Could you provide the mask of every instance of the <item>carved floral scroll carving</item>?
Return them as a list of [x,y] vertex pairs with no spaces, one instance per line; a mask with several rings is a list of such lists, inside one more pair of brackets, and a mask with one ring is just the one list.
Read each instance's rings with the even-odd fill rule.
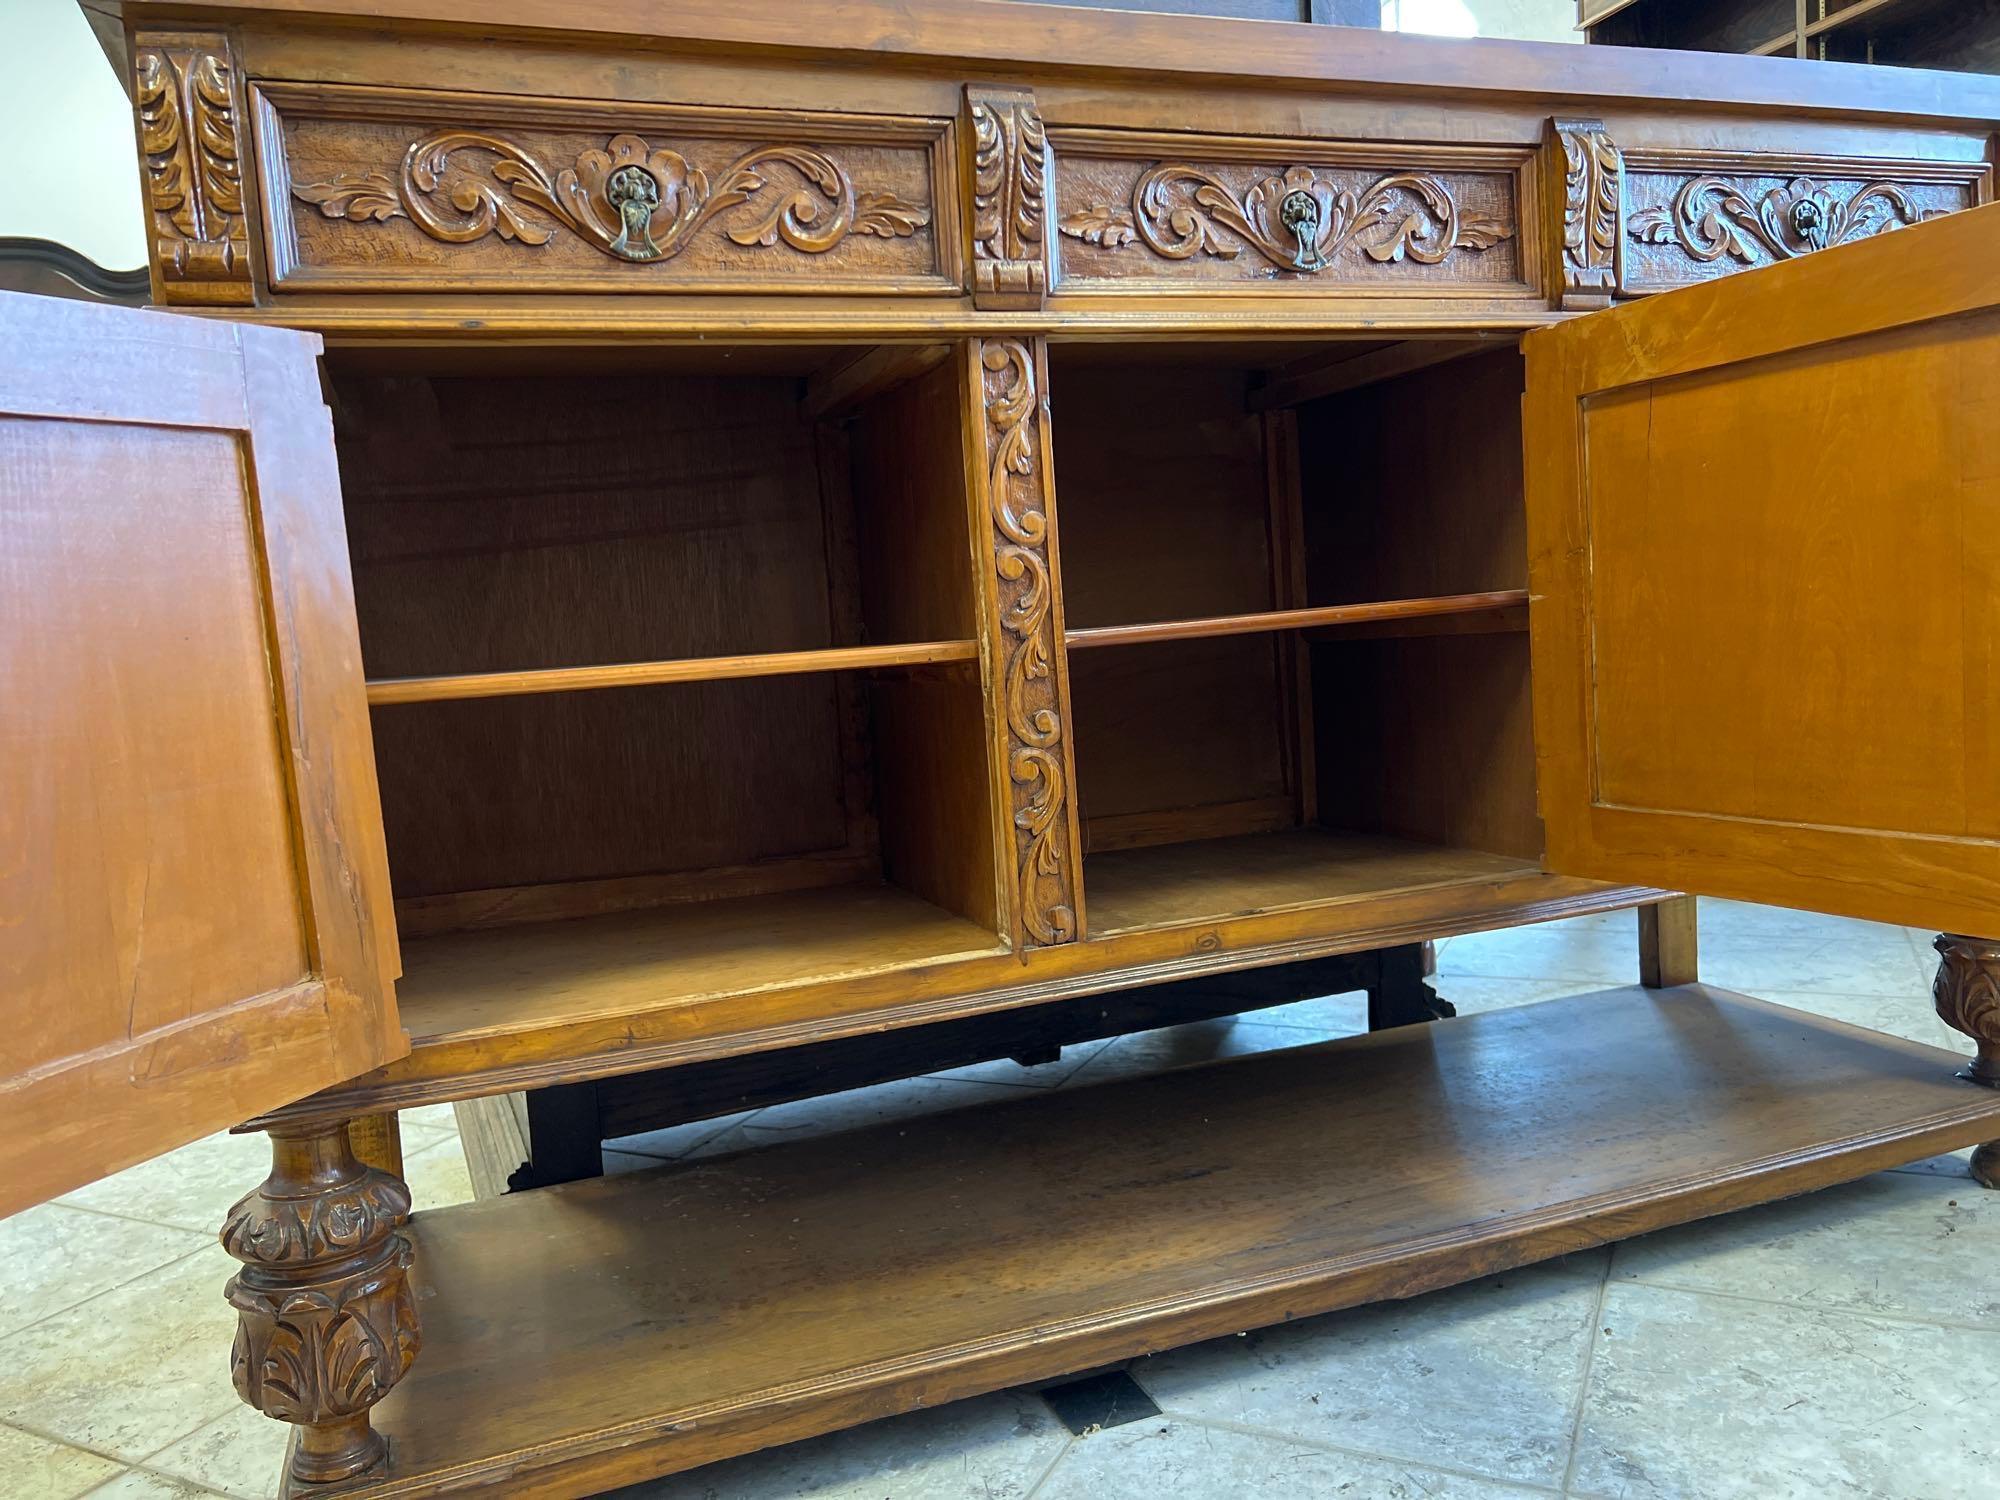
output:
[[408,1281],[412,1247],[397,1231],[411,1212],[410,1194],[402,1181],[356,1160],[344,1123],[272,1131],[274,1168],[264,1184],[232,1207],[221,1234],[222,1245],[245,1268],[227,1284],[226,1297],[239,1316],[231,1363],[234,1387],[246,1402],[266,1414],[302,1427],[291,1472],[301,1482],[330,1482],[363,1472],[381,1461],[386,1446],[369,1425],[368,1413],[408,1372],[420,1345],[420,1326]]
[[[1943,933],[1933,941],[1941,961],[1932,987],[1935,1008],[1940,1020],[1975,1041],[1978,1053],[1962,1075],[1990,1087],[2000,1088],[2000,941]],[[1972,1174],[1988,1189],[2000,1188],[2000,1141],[1988,1141],[1975,1149],[1970,1162]]]
[[[603,149],[584,150],[569,167],[552,168],[523,146],[496,133],[442,129],[411,142],[395,178],[383,172],[342,173],[325,182],[294,184],[292,193],[330,219],[381,222],[401,217],[435,240],[464,244],[491,235],[530,246],[544,245],[562,228],[613,258],[636,263],[669,260],[719,216],[746,204],[755,211],[722,230],[730,241],[745,248],[787,247],[814,255],[831,249],[851,235],[906,238],[930,223],[930,208],[889,193],[858,189],[843,166],[826,152],[800,145],[770,144],[745,152],[712,175],[684,155],[633,134],[614,135]],[[484,172],[456,170],[467,155],[490,161]]]
[[1012,791],[1019,910],[1027,939],[1043,946],[1073,941],[1079,936],[1071,830],[1068,806],[1067,743],[1063,725],[1049,543],[1050,529],[1038,423],[1041,405],[1033,356],[1027,345],[1014,339],[986,341],[980,358],[987,441],[987,503],[993,530],[1001,685],[1005,711],[1006,765]]
[[218,35],[140,35],[134,53],[134,96],[154,239],[154,257],[164,302],[234,306],[252,301],[248,224],[245,214],[240,116],[235,75],[225,38]]
[[1624,211],[1624,163],[1622,153],[1600,121],[1556,119],[1551,122],[1552,135],[1562,156],[1565,192],[1561,244],[1561,306],[1574,308],[1607,306],[1622,284],[1621,245]]
[[968,85],[965,90],[966,117],[972,154],[971,262],[974,306],[987,309],[1040,308],[1047,292],[1045,208],[1046,135],[1031,91],[984,88]]
[[1283,270],[1310,273],[1324,270],[1351,249],[1377,265],[1409,261],[1436,266],[1458,251],[1480,252],[1514,235],[1511,224],[1464,207],[1446,183],[1435,175],[1401,172],[1384,175],[1360,187],[1348,187],[1304,165],[1263,176],[1239,193],[1213,172],[1188,164],[1162,163],[1141,173],[1126,204],[1090,203],[1058,219],[1059,233],[1110,250],[1138,243],[1165,259],[1183,260],[1202,255],[1233,260],[1246,246]]
[[1726,258],[1754,265],[1761,254],[1776,259],[1789,259],[1919,222],[1941,211],[1921,207],[1905,187],[1889,182],[1872,182],[1846,193],[1803,176],[1754,198],[1721,176],[1698,176],[1682,184],[1670,203],[1634,211],[1628,221],[1630,238],[1645,244],[1675,247],[1696,262],[1707,264]]

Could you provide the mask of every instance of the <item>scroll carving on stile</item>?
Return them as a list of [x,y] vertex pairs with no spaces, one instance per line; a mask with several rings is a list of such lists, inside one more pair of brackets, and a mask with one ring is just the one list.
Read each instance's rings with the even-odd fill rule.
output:
[[[858,189],[838,160],[816,148],[787,144],[759,145],[711,174],[682,154],[629,133],[611,136],[605,148],[583,151],[572,165],[554,168],[504,136],[472,130],[440,130],[411,143],[397,172],[342,173],[325,182],[293,184],[292,193],[327,218],[377,222],[405,218],[433,240],[464,244],[490,236],[539,247],[564,228],[612,258],[638,263],[669,260],[720,216],[747,204],[753,212],[734,216],[722,232],[738,246],[769,248],[782,244],[807,254],[828,251],[851,235],[906,238],[930,223],[930,208],[887,193]],[[466,158],[487,163],[484,169],[461,169]]]
[[1894,183],[1874,181],[1846,194],[1803,176],[1753,199],[1724,178],[1701,175],[1682,184],[1670,203],[1634,211],[1628,219],[1630,238],[1649,245],[1671,245],[1704,265],[1727,257],[1746,264],[1756,264],[1760,252],[1773,259],[1788,259],[1920,222],[1939,211],[1921,207],[1906,188]]
[[1565,186],[1560,290],[1563,306],[1604,306],[1619,291],[1622,280],[1621,256],[1624,210],[1624,165],[1622,153],[1600,121],[1556,119],[1551,122],[1553,136],[1562,154]]
[[1040,405],[1034,359],[1024,342],[996,339],[985,343],[981,359],[987,429],[988,503],[992,523],[1000,634],[1000,667],[1008,739],[1006,761],[1013,792],[1019,903],[1024,929],[1034,943],[1052,946],[1078,937],[1068,816],[1066,750],[1057,683],[1053,585],[1037,423]]
[[154,239],[154,255],[164,302],[192,304],[248,304],[252,299],[243,182],[241,132],[235,75],[224,38],[218,35],[140,35],[134,53],[134,96]]
[[1261,177],[1239,194],[1213,173],[1194,165],[1165,163],[1142,172],[1126,205],[1088,204],[1059,218],[1061,234],[1110,250],[1140,244],[1161,257],[1179,261],[1202,255],[1233,260],[1247,247],[1283,270],[1315,274],[1352,250],[1376,265],[1410,261],[1435,266],[1459,251],[1480,252],[1513,236],[1510,224],[1464,208],[1441,178],[1422,173],[1392,172],[1356,189],[1300,165]]
[[1043,122],[1030,91],[967,86],[964,92],[972,155],[971,261],[974,305],[988,309],[1039,308],[1044,301],[1048,283],[1045,221],[1046,137]]

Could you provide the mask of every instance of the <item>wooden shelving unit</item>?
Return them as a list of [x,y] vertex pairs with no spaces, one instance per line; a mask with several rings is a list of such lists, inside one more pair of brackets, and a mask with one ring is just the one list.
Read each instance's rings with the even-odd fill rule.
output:
[[1608,0],[1578,0],[1579,24],[1591,41],[1619,45],[1744,52],[1759,55],[1962,69],[1970,71],[2000,71],[2000,9],[1986,0]]
[[1245,634],[1263,634],[1358,625],[1386,625],[1407,621],[1519,612],[1529,600],[1526,590],[1500,590],[1474,594],[1362,604],[1309,607],[1197,619],[1067,630],[1064,638],[1069,650],[1181,640],[1206,639]]
[[450,701],[694,682],[703,682],[965,662],[977,658],[977,642],[966,640],[841,648],[511,672],[478,673],[370,680],[367,694],[370,705]]

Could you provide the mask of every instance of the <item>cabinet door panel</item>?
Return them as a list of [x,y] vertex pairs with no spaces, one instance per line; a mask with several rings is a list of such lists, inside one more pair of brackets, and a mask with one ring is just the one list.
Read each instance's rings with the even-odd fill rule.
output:
[[1981,935],[2000,932],[2000,282],[2000,209],[1985,208],[1579,320],[1529,336],[1526,417],[1538,751],[1551,869]]
[[0,294],[0,693],[0,1215],[388,1061],[407,1049],[393,1006],[396,954],[329,425],[317,386],[316,337],[52,299]]

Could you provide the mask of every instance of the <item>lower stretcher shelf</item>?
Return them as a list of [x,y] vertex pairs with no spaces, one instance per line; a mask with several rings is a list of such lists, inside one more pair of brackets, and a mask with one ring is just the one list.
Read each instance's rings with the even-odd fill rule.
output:
[[411,1374],[375,1414],[391,1443],[391,1471],[361,1488],[368,1495],[420,1495],[487,1485],[497,1493],[578,1495],[873,1418],[1256,1326],[1437,1287],[1673,1223],[1786,1195],[2000,1135],[2000,1095],[1957,1078],[1955,1056],[1703,986],[1615,990],[994,1105],[726,1158],[570,1185],[424,1214],[412,1225],[424,1347]]

